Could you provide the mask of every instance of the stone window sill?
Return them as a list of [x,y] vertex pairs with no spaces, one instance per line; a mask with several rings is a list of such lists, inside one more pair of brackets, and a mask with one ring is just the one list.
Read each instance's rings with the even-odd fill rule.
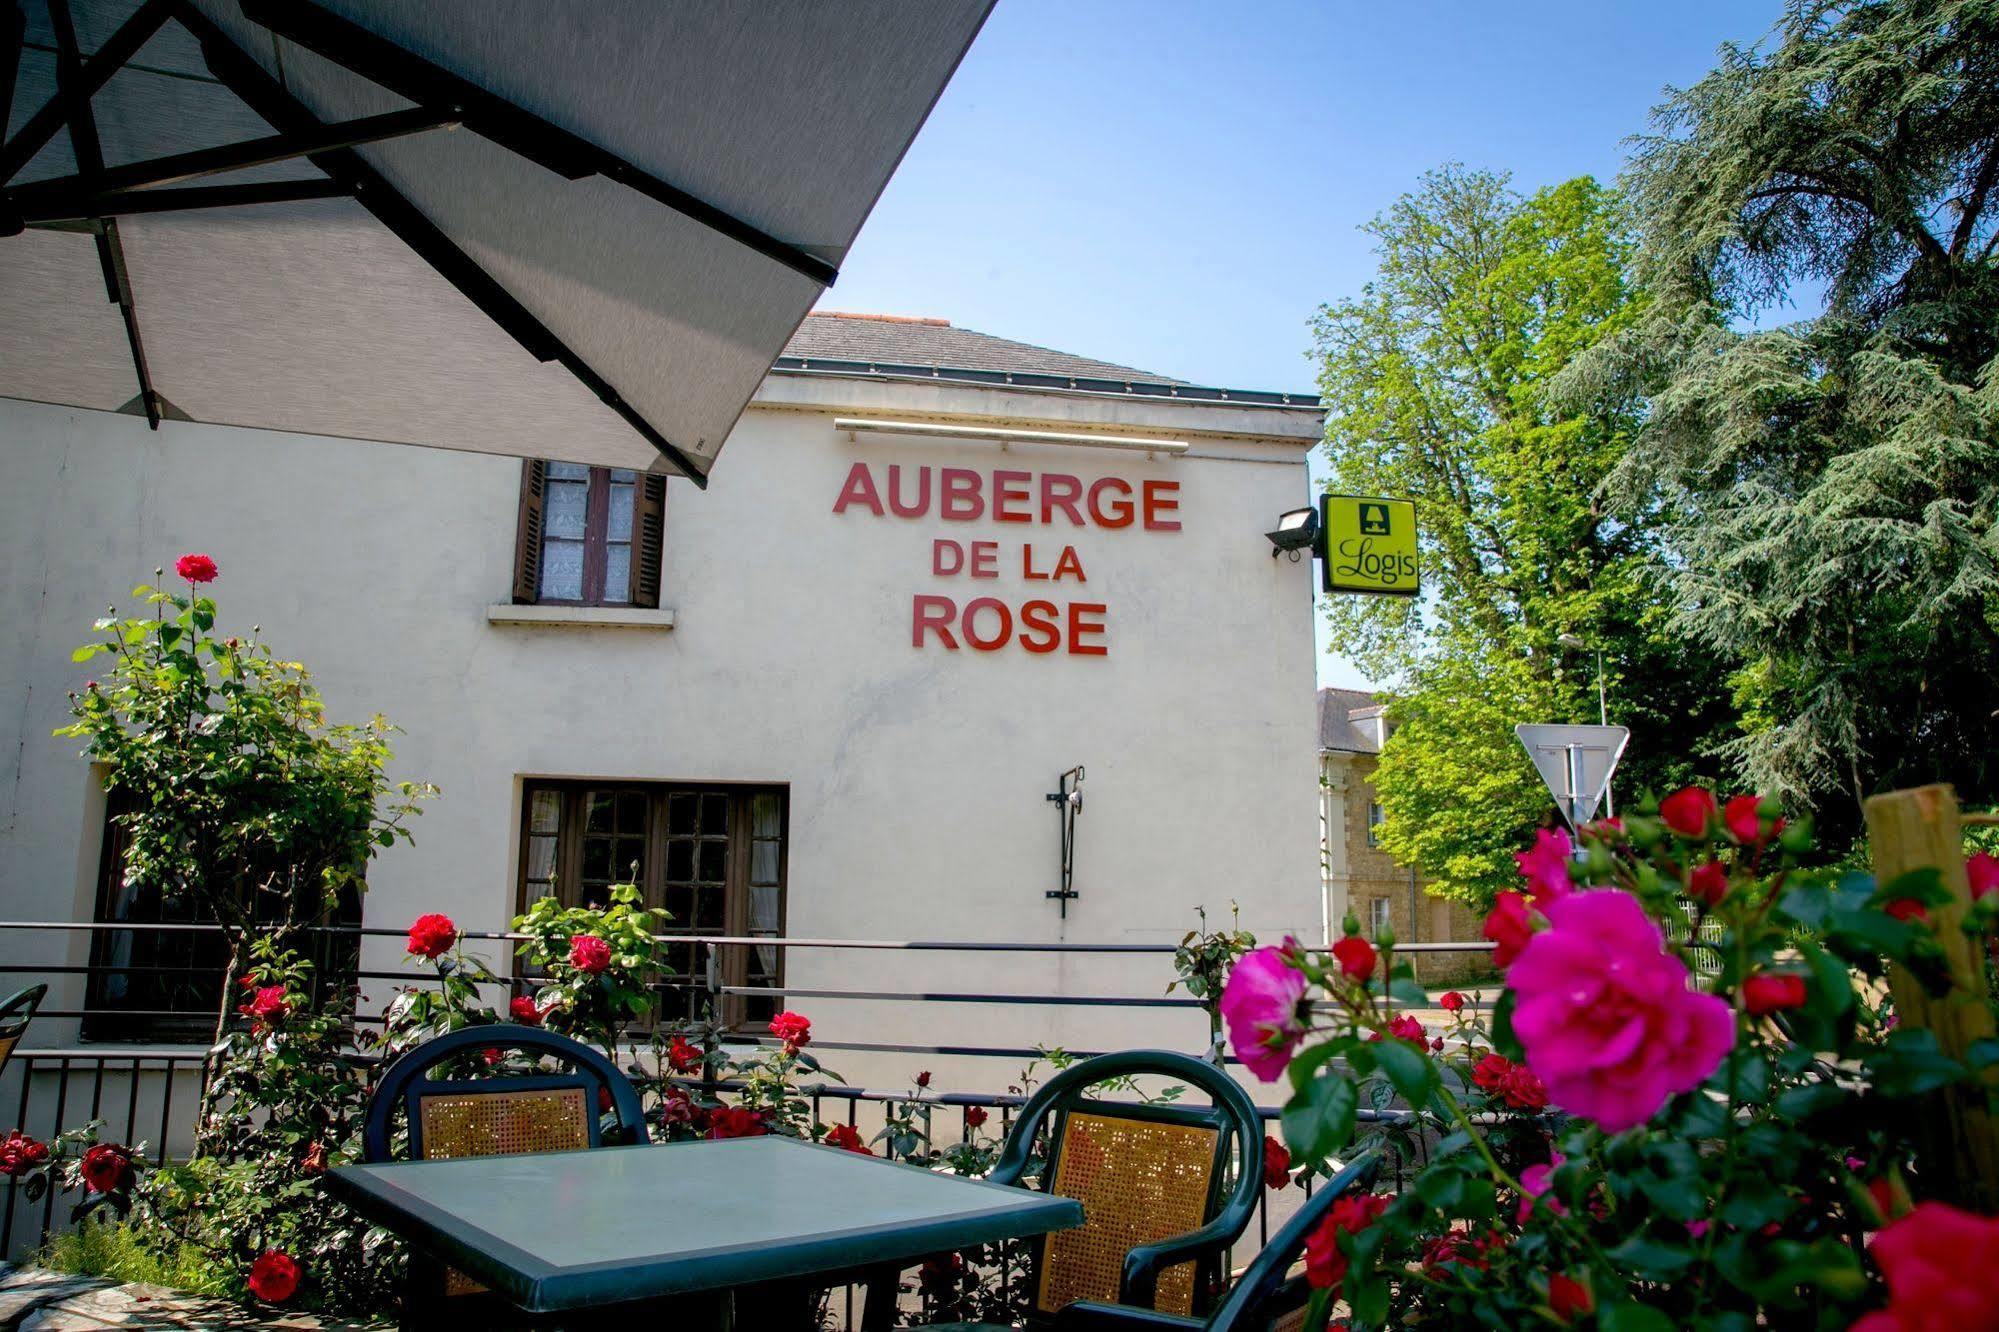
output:
[[488,605],[486,617],[489,624],[495,625],[555,628],[597,628],[664,631],[674,628],[675,614],[674,610],[631,607],[601,607],[558,605],[522,605],[501,603]]

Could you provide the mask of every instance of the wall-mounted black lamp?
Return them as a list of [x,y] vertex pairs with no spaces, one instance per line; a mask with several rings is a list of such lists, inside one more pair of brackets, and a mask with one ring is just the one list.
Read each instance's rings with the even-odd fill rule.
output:
[[1285,512],[1281,515],[1276,528],[1266,534],[1273,546],[1273,558],[1282,553],[1289,552],[1294,563],[1300,560],[1304,552],[1314,544],[1319,534],[1319,522],[1317,509],[1308,507]]
[[1080,764],[1058,776],[1058,791],[1046,794],[1047,801],[1057,805],[1060,821],[1060,848],[1059,889],[1046,891],[1046,898],[1059,900],[1061,916],[1065,919],[1067,902],[1080,896],[1073,886],[1075,835],[1075,821],[1082,808],[1084,767]]

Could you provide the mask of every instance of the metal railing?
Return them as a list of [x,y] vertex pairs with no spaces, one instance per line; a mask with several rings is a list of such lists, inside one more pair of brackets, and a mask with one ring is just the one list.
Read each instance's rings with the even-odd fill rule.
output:
[[[1198,1054],[1209,1050],[1209,1018],[1200,1000],[1164,994],[1173,944],[829,939],[663,935],[672,945],[698,945],[708,959],[704,975],[659,980],[662,991],[701,993],[717,1013],[728,997],[887,1002],[902,1005],[993,1005],[1002,1007],[1190,1011],[1186,1038],[1174,1044]],[[209,1073],[206,1050],[129,1042],[85,1041],[54,1048],[20,1047],[0,1078],[0,1115],[13,1112],[0,1126],[44,1137],[88,1121],[104,1120],[106,1137],[126,1142],[150,1138],[157,1159],[175,1159],[175,1143],[192,1141],[193,1118]],[[1149,996],[990,991],[729,985],[723,982],[723,949],[750,948],[1019,955],[1062,954],[1159,958],[1158,991]],[[961,1138],[969,1134],[968,1110],[983,1110],[1003,1138],[1023,1097],[985,1090],[888,1091],[828,1082],[800,1087],[819,1122],[852,1124],[867,1137],[912,1105],[933,1129],[941,1116]],[[96,978],[193,971],[187,967],[95,961],[86,963],[0,962],[0,992],[37,978],[51,981],[53,1000],[64,977],[76,1001],[43,1007],[27,1037],[31,1042],[51,1024],[103,1018],[105,1010],[82,1001]],[[872,1041],[818,1037],[813,1050],[1030,1062],[1050,1055],[1041,1045]],[[0,1208],[0,1258],[39,1246],[65,1222],[53,1193],[30,1205],[11,1178]],[[192,924],[133,925],[46,921],[0,922],[0,934],[43,932],[70,934],[215,932],[217,926]],[[333,979],[424,985],[424,972],[356,967]],[[537,985],[531,976],[498,975],[480,984],[496,991],[495,1009]],[[213,1010],[117,1008],[123,1019],[214,1018]],[[1401,944],[1398,953],[1469,954],[1490,951],[1490,943]],[[403,938],[402,929],[321,925],[315,932],[362,938]],[[462,941],[507,949],[526,936],[511,932],[467,931]],[[1408,1122],[1407,1111],[1362,1109],[1358,1117],[1368,1126]],[[1267,1191],[1256,1228],[1259,1248],[1272,1226]],[[723,1044],[744,1047],[761,1043],[755,1031],[725,1034]],[[1413,1162],[1396,1159],[1387,1175],[1396,1186]],[[356,1026],[379,1026],[380,1014],[361,1014]],[[1076,1049],[1061,1053],[1083,1059],[1100,1051]],[[1275,1121],[1279,1107],[1263,1106],[1264,1119]],[[10,1099],[4,1083],[19,1080]]]

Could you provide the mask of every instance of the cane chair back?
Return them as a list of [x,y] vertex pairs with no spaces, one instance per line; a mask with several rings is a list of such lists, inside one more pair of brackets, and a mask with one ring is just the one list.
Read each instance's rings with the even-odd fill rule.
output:
[[[527,1026],[501,1024],[461,1029],[406,1052],[387,1069],[371,1096],[364,1131],[364,1157],[370,1161],[390,1160],[396,1113],[403,1112],[411,1159],[451,1159],[593,1148],[614,1140],[644,1144],[648,1139],[637,1093],[621,1072],[599,1053],[568,1038]],[[431,1076],[433,1070],[463,1063],[465,1057],[490,1049],[550,1058],[568,1067],[565,1072],[468,1078]],[[460,1272],[446,1270],[442,1293],[448,1297],[477,1293],[485,1288]],[[598,1109],[607,1099],[616,1123],[607,1130]]]
[[[1049,1235],[1040,1241],[1034,1303],[1037,1314],[1048,1316],[1077,1301],[1111,1301],[1170,1313],[1191,1314],[1210,1305],[1221,1281],[1223,1254],[1250,1222],[1262,1183],[1262,1123],[1247,1095],[1229,1074],[1203,1061],[1166,1051],[1128,1051],[1080,1062],[1051,1078],[1023,1107],[991,1179],[1018,1185],[1045,1129],[1048,1155],[1040,1177],[1042,1189],[1078,1199],[1085,1207],[1084,1225]],[[1191,1085],[1211,1099],[1208,1107],[1095,1100],[1086,1093],[1110,1079],[1157,1075]]]
[[38,984],[21,990],[0,1003],[0,1073],[4,1071],[13,1051],[19,1043],[47,991],[46,984]]

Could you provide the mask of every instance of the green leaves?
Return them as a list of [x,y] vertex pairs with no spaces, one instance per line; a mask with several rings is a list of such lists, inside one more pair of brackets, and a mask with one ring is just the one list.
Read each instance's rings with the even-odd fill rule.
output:
[[1280,1121],[1285,1141],[1301,1164],[1318,1164],[1352,1138],[1358,1100],[1357,1087],[1351,1079],[1335,1071],[1323,1073],[1306,1084],[1283,1108]]
[[1935,1034],[1927,1030],[1899,1027],[1887,1035],[1882,1047],[1865,1055],[1863,1061],[1875,1089],[1881,1094],[1895,1097],[1914,1096],[1955,1082],[1965,1074],[1964,1066],[1940,1051]]
[[1410,1106],[1416,1109],[1424,1108],[1439,1083],[1436,1068],[1427,1054],[1399,1038],[1390,1037],[1374,1043],[1373,1052],[1378,1066]]

